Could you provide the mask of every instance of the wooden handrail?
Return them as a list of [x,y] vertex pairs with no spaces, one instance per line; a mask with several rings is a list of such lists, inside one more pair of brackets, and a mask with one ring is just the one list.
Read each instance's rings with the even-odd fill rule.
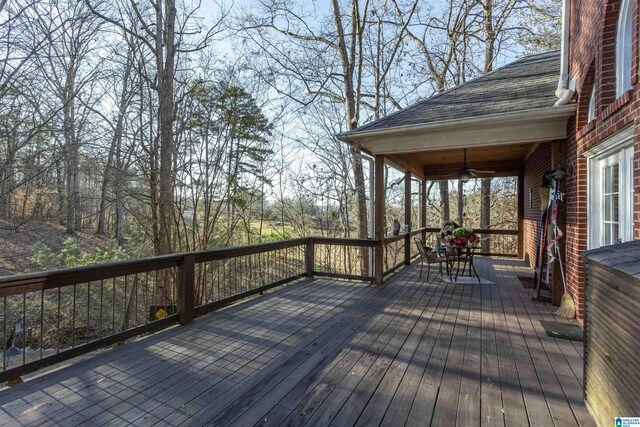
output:
[[[102,291],[102,281],[113,279],[114,290],[116,279],[124,283],[126,302],[127,276],[131,287],[139,279],[133,275],[145,274],[147,286],[151,275],[151,283],[159,283],[156,275],[155,282],[151,273],[170,269],[169,273],[177,299],[162,304],[174,304],[175,310],[161,319],[155,318],[140,326],[137,322],[126,329],[114,329],[105,334],[71,348],[58,348],[59,353],[0,371],[0,382],[96,349],[102,346],[113,344],[141,334],[152,332],[176,324],[188,324],[197,316],[267,290],[307,277],[322,276],[360,280],[374,280],[374,273],[358,267],[340,268],[334,259],[328,258],[329,271],[316,271],[317,253],[316,245],[328,245],[366,249],[375,248],[403,240],[410,245],[410,238],[425,232],[440,232],[435,228],[420,228],[399,235],[386,237],[381,240],[321,237],[306,237],[252,245],[174,254],[71,268],[0,277],[0,297],[6,297],[41,292],[51,289],[80,285],[92,286],[91,283],[99,282]],[[202,277],[202,273],[210,262],[246,257],[244,262],[248,262],[251,269],[251,255],[263,254],[297,247],[294,251],[286,251],[273,258],[278,260],[275,265],[285,267],[276,269],[278,274],[268,274],[259,282],[255,282],[250,275],[244,277],[249,281],[211,299],[199,299],[196,306],[196,285]],[[481,234],[517,235],[517,230],[475,230]],[[407,250],[403,260],[383,273],[387,275],[407,263]],[[360,257],[362,251],[349,252],[345,247],[344,256]],[[73,294],[74,308],[76,299],[74,288]],[[149,308],[145,296],[145,308]],[[102,305],[102,292],[99,299]],[[293,258],[286,257],[291,253]],[[226,271],[223,265],[222,274]]]
[[337,245],[348,246],[371,247],[376,247],[376,240],[368,239],[346,238],[341,238],[321,237],[313,236],[311,238],[315,244],[324,244]]
[[[79,285],[88,285],[98,282],[101,290],[103,281],[113,279],[114,290],[116,280],[123,280],[126,298],[127,276],[132,287],[138,278],[131,277],[145,272],[148,281],[149,273],[170,269],[171,278],[175,284],[176,300],[160,304],[174,304],[177,312],[160,319],[154,319],[142,325],[136,324],[125,330],[115,329],[103,336],[101,331],[99,337],[71,348],[58,348],[58,353],[0,371],[0,383],[38,369],[94,350],[100,347],[117,343],[135,336],[165,328],[178,322],[183,325],[191,322],[194,317],[225,306],[242,299],[305,277],[321,276],[365,280],[374,280],[371,275],[360,275],[349,272],[315,272],[315,244],[372,248],[381,243],[375,240],[321,237],[306,237],[259,244],[175,254],[63,269],[55,271],[45,271],[0,277],[0,297],[38,293],[51,289],[58,289]],[[252,283],[212,300],[199,301],[197,307],[195,299],[196,273],[205,263],[271,252],[290,248],[302,248],[304,253],[302,269],[297,268],[277,270],[280,274],[257,286]],[[294,258],[292,265],[296,265],[298,258]]]
[[388,236],[383,239],[385,245],[388,244],[401,240],[405,239],[406,237],[410,235],[410,233],[401,233],[401,234],[394,236]]
[[[518,230],[508,229],[473,229],[474,232],[478,234],[489,235],[513,235],[518,236]],[[425,232],[434,232],[439,233],[441,229],[432,227],[425,228]]]
[[306,245],[310,238],[306,237],[252,245],[234,247],[150,257],[132,260],[128,260],[69,268],[52,271],[45,271],[0,277],[0,297],[37,291],[114,278],[123,275],[150,272],[179,266],[187,256],[192,256],[196,263],[227,259],[267,252],[299,246]]

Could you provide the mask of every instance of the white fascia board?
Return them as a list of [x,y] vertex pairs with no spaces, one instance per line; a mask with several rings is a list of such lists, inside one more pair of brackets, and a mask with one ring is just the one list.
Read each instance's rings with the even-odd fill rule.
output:
[[374,131],[338,135],[339,138],[374,154],[385,154],[402,153],[471,147],[504,145],[520,143],[528,143],[567,138],[567,119],[575,114],[575,103],[558,107],[522,111],[514,113],[489,115],[475,118],[445,121],[420,125],[405,126]]

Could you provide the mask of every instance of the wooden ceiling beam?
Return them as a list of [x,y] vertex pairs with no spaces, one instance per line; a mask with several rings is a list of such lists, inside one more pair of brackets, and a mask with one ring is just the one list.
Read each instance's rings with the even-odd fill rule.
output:
[[385,161],[398,169],[404,171],[408,171],[412,173],[412,175],[420,179],[425,179],[424,165],[411,159],[406,155],[389,155],[385,157]]
[[[498,177],[518,176],[523,171],[523,162],[519,160],[513,161],[491,162],[483,162],[470,165],[470,169],[485,170],[496,171],[492,174],[479,174],[472,177],[473,178]],[[461,163],[458,165],[426,165],[424,171],[425,179],[429,180],[456,179],[460,170],[465,164]]]

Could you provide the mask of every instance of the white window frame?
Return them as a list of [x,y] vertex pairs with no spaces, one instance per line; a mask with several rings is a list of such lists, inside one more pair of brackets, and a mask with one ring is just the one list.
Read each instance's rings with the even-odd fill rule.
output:
[[595,102],[596,92],[595,81],[593,85],[593,86],[589,100],[588,109],[588,114],[587,121],[588,123],[594,120],[595,118]]
[[602,172],[604,167],[617,163],[619,167],[619,235],[622,242],[633,240],[634,235],[633,200],[634,189],[633,184],[633,157],[634,153],[633,140],[633,127],[629,127],[617,133],[584,154],[588,158],[587,183],[587,222],[588,248],[592,249],[604,246],[604,199],[603,194],[604,180]]
[[632,50],[633,28],[633,4],[632,0],[622,0],[620,4],[616,34],[616,97],[620,96],[632,88],[632,62],[633,54]]

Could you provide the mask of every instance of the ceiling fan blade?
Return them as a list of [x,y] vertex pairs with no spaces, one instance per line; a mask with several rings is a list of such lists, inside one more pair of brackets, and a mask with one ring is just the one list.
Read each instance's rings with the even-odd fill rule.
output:
[[497,171],[480,170],[472,169],[470,170],[473,175],[482,174],[495,174],[496,172]]

